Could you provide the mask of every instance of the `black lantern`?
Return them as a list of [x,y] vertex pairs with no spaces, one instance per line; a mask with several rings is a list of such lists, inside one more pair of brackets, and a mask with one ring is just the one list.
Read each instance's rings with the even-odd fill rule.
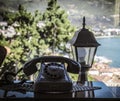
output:
[[95,53],[96,55],[97,48],[100,44],[97,42],[92,32],[91,32],[87,29],[85,27],[85,17],[83,17],[83,28],[75,33],[75,34],[71,40],[69,41],[72,46],[73,55],[74,59],[80,63],[81,65],[81,70],[82,72],[86,72],[91,66],[92,68],[92,66],[94,59]]

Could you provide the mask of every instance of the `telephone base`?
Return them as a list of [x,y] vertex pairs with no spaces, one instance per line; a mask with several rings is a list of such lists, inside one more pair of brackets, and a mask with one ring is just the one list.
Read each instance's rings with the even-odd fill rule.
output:
[[[58,79],[47,78],[45,74],[44,76],[45,71],[44,71],[46,66],[48,65],[50,66],[54,65],[52,63],[49,65],[49,64],[45,65],[43,63],[42,66],[41,71],[38,76],[34,84],[34,91],[37,92],[66,92],[67,91],[68,92],[72,90],[72,81],[68,75],[66,71],[64,66],[61,66],[61,68],[64,68],[63,77]],[[57,68],[58,67],[57,63],[54,68],[56,67]]]
[[40,82],[35,82],[34,87],[34,91],[37,92],[68,92],[72,90],[72,82],[68,81],[70,80],[66,81],[64,80],[58,81],[54,81],[42,80],[38,81]]

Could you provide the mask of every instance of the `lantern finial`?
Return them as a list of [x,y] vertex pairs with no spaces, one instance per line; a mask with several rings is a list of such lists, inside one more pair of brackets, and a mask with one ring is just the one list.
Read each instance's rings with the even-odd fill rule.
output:
[[83,27],[84,29],[86,24],[85,23],[85,15],[83,18]]

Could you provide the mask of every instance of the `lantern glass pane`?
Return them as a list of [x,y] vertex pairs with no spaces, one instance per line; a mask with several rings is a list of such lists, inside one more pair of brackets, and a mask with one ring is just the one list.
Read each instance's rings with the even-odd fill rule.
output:
[[78,62],[80,62],[80,63],[85,65],[91,67],[92,63],[93,63],[95,51],[96,47],[77,47],[78,57]]
[[78,58],[78,62],[82,63],[85,62],[85,58],[87,53],[86,54],[86,49],[83,47],[77,47]]
[[85,58],[86,64],[87,65],[91,67],[94,59],[95,49],[97,48],[93,47],[87,47],[89,48],[84,48],[86,49],[86,53],[87,53]]
[[76,47],[72,46],[72,52],[73,58],[76,62],[77,61],[76,52],[75,48]]

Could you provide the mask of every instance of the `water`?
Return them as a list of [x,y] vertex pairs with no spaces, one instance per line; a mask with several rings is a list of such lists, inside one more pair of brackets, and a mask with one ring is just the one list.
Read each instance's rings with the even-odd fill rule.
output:
[[100,47],[99,45],[96,55],[99,56],[104,56],[109,59],[112,60],[112,63],[109,64],[111,68],[112,67],[120,68],[120,38],[113,37],[115,38],[111,37],[113,38],[110,37],[108,38],[97,38],[97,40],[101,45]]

